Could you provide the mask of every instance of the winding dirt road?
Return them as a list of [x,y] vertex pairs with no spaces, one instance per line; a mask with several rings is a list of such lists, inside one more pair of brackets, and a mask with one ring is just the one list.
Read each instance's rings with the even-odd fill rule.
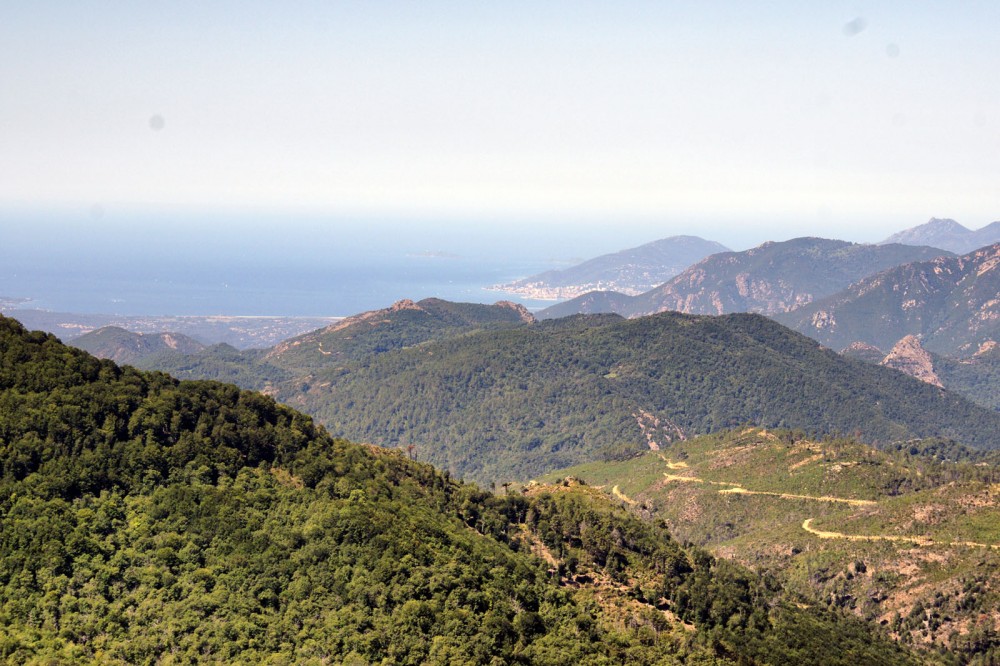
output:
[[808,518],[802,524],[802,528],[808,532],[822,539],[842,539],[852,541],[885,541],[914,543],[919,546],[931,546],[935,545],[981,547],[986,548],[1000,549],[1000,544],[990,544],[968,541],[936,541],[928,537],[916,536],[884,535],[851,535],[838,532],[819,530],[812,527],[813,518]]

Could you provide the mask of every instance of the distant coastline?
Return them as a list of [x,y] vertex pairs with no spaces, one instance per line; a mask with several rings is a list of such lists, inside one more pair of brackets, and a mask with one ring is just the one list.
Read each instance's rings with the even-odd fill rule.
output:
[[270,346],[285,339],[327,326],[345,317],[275,316],[261,315],[166,315],[162,316],[70,313],[35,309],[23,309],[0,307],[0,313],[18,320],[29,329],[47,331],[67,341],[105,327],[114,326],[136,333],[147,334],[167,332],[185,334],[207,345],[225,343],[241,349]]

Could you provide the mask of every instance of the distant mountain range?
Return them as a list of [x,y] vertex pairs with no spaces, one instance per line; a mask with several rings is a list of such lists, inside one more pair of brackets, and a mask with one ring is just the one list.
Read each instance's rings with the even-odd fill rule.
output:
[[925,245],[945,249],[959,254],[963,254],[985,246],[1000,242],[1000,221],[994,222],[978,230],[971,230],[951,219],[933,218],[927,223],[896,233],[884,240],[881,244],[898,243],[912,245]]
[[843,349],[856,341],[888,350],[906,335],[919,335],[922,345],[930,351],[961,357],[974,354],[984,342],[1000,341],[1000,243],[958,257],[952,256],[901,265],[858,281],[842,291],[788,313],[775,315],[775,319],[835,349]]
[[694,236],[681,235],[667,238],[629,249],[597,257],[567,269],[548,271],[506,284],[491,286],[494,290],[517,294],[540,300],[554,300],[572,298],[594,290],[609,290],[631,295],[636,295],[664,282],[705,257],[729,249],[719,243]]
[[781,242],[769,242],[743,252],[725,252],[712,255],[685,270],[664,284],[637,296],[613,293],[603,295],[587,294],[542,310],[536,315],[540,320],[580,313],[613,312],[630,318],[670,310],[694,314],[722,314],[736,312],[754,312],[765,314],[784,312],[841,290],[860,278],[899,264],[950,254],[936,248],[901,245],[869,245],[817,238],[799,238]]

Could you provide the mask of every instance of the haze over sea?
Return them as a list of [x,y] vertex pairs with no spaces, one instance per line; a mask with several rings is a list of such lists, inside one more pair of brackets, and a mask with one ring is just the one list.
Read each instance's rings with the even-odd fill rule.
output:
[[[99,208],[85,212],[0,212],[0,240],[6,256],[0,268],[0,297],[32,299],[22,307],[68,312],[143,315],[215,315],[341,316],[382,307],[402,298],[438,297],[458,301],[491,302],[509,297],[483,287],[550,269],[562,267],[600,253],[651,240],[664,233],[652,230],[621,234],[612,229],[566,225],[533,225],[528,222],[474,224],[453,220],[446,221],[307,216],[192,213],[109,213]],[[545,304],[517,299],[532,308]]]
[[[0,271],[0,297],[32,299],[22,307],[68,312],[134,315],[218,315],[343,316],[387,306],[398,299],[436,297],[452,300],[489,303],[510,297],[533,309],[549,304],[486,290],[487,286],[570,265],[582,260],[676,234],[697,234],[740,250],[768,239],[798,236],[794,227],[747,223],[741,237],[722,230],[729,220],[630,220],[627,226],[610,220],[546,220],[544,224],[528,219],[447,219],[297,214],[124,211],[98,207],[42,213],[37,210],[0,212],[0,242],[5,256]],[[811,225],[809,235],[825,232]]]

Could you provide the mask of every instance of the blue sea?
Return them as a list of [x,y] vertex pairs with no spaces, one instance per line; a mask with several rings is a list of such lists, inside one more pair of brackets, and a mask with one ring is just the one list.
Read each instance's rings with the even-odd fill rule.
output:
[[136,315],[214,315],[342,316],[386,306],[399,299],[434,297],[471,302],[518,301],[533,309],[550,304],[486,290],[487,286],[570,265],[590,257],[652,240],[664,234],[638,231],[631,237],[607,225],[534,224],[529,221],[478,221],[270,215],[115,212],[85,211],[0,213],[0,243],[4,249],[0,273],[0,298],[31,298],[23,306],[64,312]]

